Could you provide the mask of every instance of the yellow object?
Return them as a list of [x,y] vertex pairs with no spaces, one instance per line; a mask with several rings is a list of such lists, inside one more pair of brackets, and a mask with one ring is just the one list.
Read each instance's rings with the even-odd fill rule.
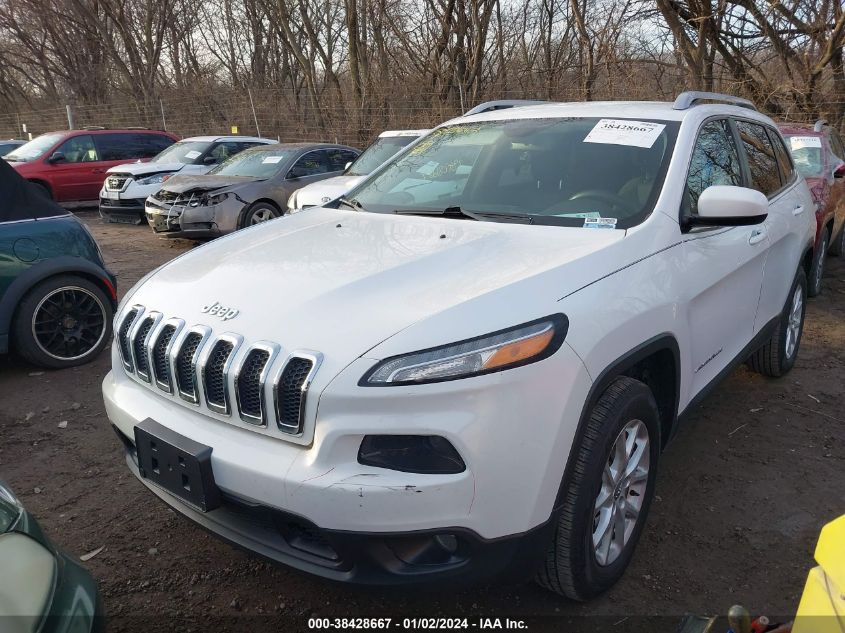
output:
[[231,128],[231,134],[238,134],[238,126],[236,125],[232,125]]
[[845,633],[845,516],[842,516],[823,527],[815,552],[815,558],[819,565],[810,571],[799,606],[792,633]]

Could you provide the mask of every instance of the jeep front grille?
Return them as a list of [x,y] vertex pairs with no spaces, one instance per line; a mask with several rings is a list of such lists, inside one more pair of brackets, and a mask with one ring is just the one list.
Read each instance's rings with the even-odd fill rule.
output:
[[[280,346],[271,342],[259,341],[246,345],[240,335],[229,333],[215,335],[208,326],[199,325],[187,329],[183,320],[176,318],[164,319],[159,312],[147,312],[143,306],[134,305],[119,322],[117,341],[125,372],[140,382],[157,388],[168,394],[230,421],[239,420],[251,426],[286,435],[301,435],[303,430],[308,389],[321,361],[321,355],[315,352],[295,351],[278,363]],[[234,402],[229,390],[234,389]]]

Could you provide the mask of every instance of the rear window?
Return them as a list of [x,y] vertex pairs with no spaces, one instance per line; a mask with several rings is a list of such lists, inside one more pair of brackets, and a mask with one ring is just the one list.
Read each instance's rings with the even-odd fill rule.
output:
[[812,177],[822,175],[824,170],[822,139],[820,135],[806,134],[802,135],[794,134],[786,136],[787,142],[797,170],[800,175],[806,177]]
[[751,187],[769,196],[778,191],[782,187],[774,149],[764,126],[746,121],[736,121],[737,127],[746,155],[751,178]]

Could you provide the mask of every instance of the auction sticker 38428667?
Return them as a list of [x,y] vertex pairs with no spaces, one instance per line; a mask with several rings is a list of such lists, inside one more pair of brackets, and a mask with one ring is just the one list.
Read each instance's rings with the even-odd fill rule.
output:
[[644,148],[651,148],[664,129],[664,124],[622,119],[601,119],[587,135],[582,142],[632,146]]

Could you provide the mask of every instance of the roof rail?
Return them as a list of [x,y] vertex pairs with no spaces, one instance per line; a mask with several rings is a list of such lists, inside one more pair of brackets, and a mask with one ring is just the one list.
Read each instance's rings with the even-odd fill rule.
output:
[[462,116],[468,116],[485,112],[506,109],[514,107],[518,107],[532,105],[546,104],[551,102],[546,101],[532,100],[495,100],[484,102],[465,112]]
[[108,129],[104,126],[98,125],[87,125],[82,127],[83,130],[103,130]]
[[751,109],[757,111],[756,107],[750,100],[720,93],[697,91],[685,91],[678,95],[673,104],[673,109],[678,110],[685,110],[695,105],[701,101],[711,101],[725,103]]
[[821,132],[824,126],[828,125],[828,121],[824,119],[820,119],[815,123],[813,128],[814,132]]
[[124,129],[129,130],[151,130],[151,128],[144,126],[128,126]]

